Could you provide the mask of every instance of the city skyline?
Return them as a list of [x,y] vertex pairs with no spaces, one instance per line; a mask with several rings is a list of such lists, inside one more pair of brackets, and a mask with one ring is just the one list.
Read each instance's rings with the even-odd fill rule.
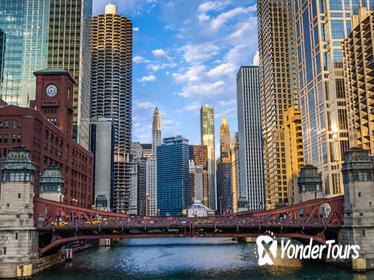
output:
[[[134,42],[133,57],[133,118],[133,141],[152,143],[152,112],[157,105],[163,116],[163,135],[167,137],[177,135],[184,135],[188,137],[191,144],[200,144],[200,132],[194,128],[200,124],[199,110],[201,106],[205,104],[213,105],[215,109],[215,138],[219,137],[219,125],[223,115],[226,115],[229,124],[233,132],[237,131],[236,94],[236,73],[241,65],[252,65],[257,48],[256,1],[223,1],[219,3],[215,3],[208,1],[183,1],[174,6],[171,2],[147,1],[129,1],[123,2],[115,0],[93,1],[93,15],[103,13],[106,4],[112,3],[117,5],[119,14],[128,17],[133,23],[133,37]],[[219,143],[216,141],[216,159],[219,151]],[[203,90],[197,91],[198,86]],[[202,31],[204,36],[198,35]]]

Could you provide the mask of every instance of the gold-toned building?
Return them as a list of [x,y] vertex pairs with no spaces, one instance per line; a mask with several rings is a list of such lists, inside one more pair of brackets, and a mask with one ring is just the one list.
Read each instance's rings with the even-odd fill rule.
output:
[[236,213],[238,208],[237,201],[238,203],[239,193],[239,138],[238,131],[235,135],[235,138],[232,138],[230,144],[230,156],[232,173],[231,177],[232,193],[232,209],[233,213]]
[[369,16],[366,7],[361,7],[359,15],[352,15],[352,26],[353,30],[343,43],[343,54],[344,62],[347,110],[349,137],[349,144],[350,148],[355,147],[359,147],[369,151],[370,155],[374,156],[374,56],[374,40],[374,15],[372,12]]
[[266,209],[271,209],[288,203],[285,145],[283,131],[284,113],[290,106],[297,106],[298,102],[298,78],[296,65],[297,56],[296,43],[296,33],[294,21],[294,1],[282,0],[258,0],[257,4],[258,20],[258,36],[260,63],[262,111],[262,118],[264,161],[265,197]]
[[297,182],[300,170],[304,165],[303,142],[302,130],[301,121],[301,111],[291,106],[284,114],[284,124],[283,128],[285,148],[286,164],[286,174],[288,186],[288,203],[291,204],[299,203],[299,191]]
[[369,0],[315,1],[295,0],[295,24],[297,32],[295,40],[299,51],[297,63],[300,87],[300,107],[302,114],[303,140],[305,164],[315,165],[322,174],[324,194],[328,197],[340,195],[344,193],[343,179],[341,169],[345,153],[349,148],[349,131],[347,118],[346,93],[344,75],[342,43],[352,30],[352,23],[351,16],[359,14],[359,6],[373,7]]

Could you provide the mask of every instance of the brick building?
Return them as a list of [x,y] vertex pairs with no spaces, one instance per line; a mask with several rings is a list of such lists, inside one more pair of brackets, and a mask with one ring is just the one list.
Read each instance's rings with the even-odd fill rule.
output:
[[[60,168],[65,181],[64,188],[64,203],[90,208],[93,201],[93,154],[82,147],[72,139],[73,117],[72,94],[75,82],[66,70],[53,68],[33,73],[37,76],[36,87],[36,100],[31,102],[32,108],[26,108],[10,105],[0,100],[0,156],[5,157],[8,150],[17,146],[23,146],[31,152],[31,158],[37,169],[36,182],[39,182],[38,177],[44,168],[54,166]],[[39,193],[38,184],[35,184],[35,194]]]

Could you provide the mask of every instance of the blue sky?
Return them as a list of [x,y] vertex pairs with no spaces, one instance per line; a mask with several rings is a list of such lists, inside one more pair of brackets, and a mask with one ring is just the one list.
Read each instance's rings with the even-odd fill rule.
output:
[[215,108],[216,147],[219,143],[219,128],[222,121],[222,116],[226,115],[232,136],[237,130],[236,89],[236,73],[241,65],[251,65],[257,62],[257,34],[256,1],[229,0],[209,1],[181,0],[94,0],[93,15],[102,14],[107,3],[117,4],[118,13],[128,17],[133,23],[133,140],[144,143],[151,142],[151,131],[153,108],[158,105],[161,115],[162,137],[181,135],[190,140],[190,144],[200,144],[200,123],[199,112],[202,104],[212,104]]

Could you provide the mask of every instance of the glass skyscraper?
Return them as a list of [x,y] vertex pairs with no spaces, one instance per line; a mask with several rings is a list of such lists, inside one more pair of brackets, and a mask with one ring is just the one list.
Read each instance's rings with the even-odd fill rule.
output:
[[161,216],[171,216],[179,214],[189,206],[190,198],[189,165],[189,149],[188,140],[181,137],[180,135],[175,137],[165,138],[163,140],[163,144],[157,148],[157,206]]
[[216,195],[215,172],[215,142],[214,119],[214,107],[210,105],[202,105],[200,112],[201,145],[206,145],[208,150],[208,187],[209,185],[208,192],[208,207],[212,209],[216,209]]
[[49,21],[50,0],[37,0],[33,1],[17,0],[2,0],[0,3],[0,28],[5,34],[6,39],[3,51],[3,75],[1,85],[1,97],[6,103],[23,106],[28,106],[29,100],[35,99],[35,80],[34,71],[47,68],[48,39]]
[[72,76],[79,84],[74,93],[74,122],[75,138],[77,138],[78,117],[82,124],[83,136],[79,137],[79,142],[88,149],[88,116],[89,104],[88,100],[89,90],[82,81],[89,81],[86,69],[82,64],[89,65],[87,61],[90,57],[85,44],[89,35],[89,19],[92,13],[92,0],[36,0],[32,1],[18,0],[0,0],[0,30],[5,34],[5,42],[4,47],[0,49],[3,60],[3,67],[1,83],[1,98],[8,103],[21,106],[28,106],[29,101],[35,99],[35,78],[32,72],[50,67],[58,67],[68,70]]
[[344,193],[342,176],[340,171],[345,152],[349,147],[347,116],[343,65],[342,42],[350,34],[352,27],[351,18],[352,14],[358,14],[360,5],[373,10],[374,6],[374,0],[295,0],[296,28],[296,40],[298,51],[298,68],[300,87],[300,101],[302,116],[302,127],[304,139],[304,154],[306,164],[313,164],[322,172],[325,194],[329,196],[338,195]]

